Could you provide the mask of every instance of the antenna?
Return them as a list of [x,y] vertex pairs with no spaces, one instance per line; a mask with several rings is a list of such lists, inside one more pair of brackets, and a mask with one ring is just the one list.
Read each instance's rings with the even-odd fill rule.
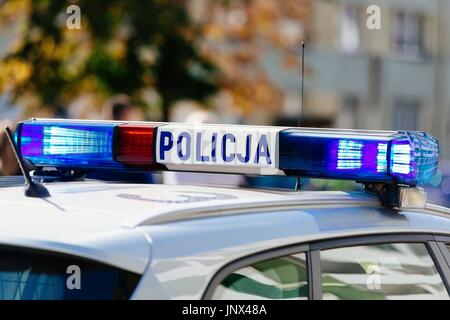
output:
[[25,191],[25,195],[29,197],[34,197],[43,198],[50,197],[50,194],[43,184],[34,182],[31,177],[28,169],[30,165],[26,166],[24,159],[20,156],[14,141],[12,132],[10,128],[6,126],[5,130],[9,141],[21,170],[25,180],[26,187]]
[[301,100],[300,111],[298,117],[298,127],[302,126],[301,125],[301,120],[303,112],[304,94],[304,58],[305,48],[305,44],[303,41],[301,44]]
[[[305,44],[302,40],[301,45],[301,98],[300,111],[298,117],[298,127],[302,126],[301,125],[301,120],[303,111],[304,91],[304,60]],[[301,178],[297,177],[295,188],[296,191],[300,191],[302,186],[301,183]]]

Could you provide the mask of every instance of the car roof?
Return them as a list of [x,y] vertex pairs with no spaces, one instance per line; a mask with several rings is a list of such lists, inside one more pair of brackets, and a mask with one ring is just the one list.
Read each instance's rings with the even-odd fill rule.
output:
[[[285,191],[231,187],[115,183],[88,180],[73,182],[55,182],[45,184],[52,196],[46,199],[25,197],[23,186],[0,187],[0,244],[22,246],[79,255],[139,273],[143,272],[152,257],[188,255],[193,252],[214,251],[214,242],[218,249],[222,249],[228,245],[237,248],[242,245],[251,243],[259,249],[313,239],[355,234],[393,232],[432,232],[450,234],[450,219],[446,218],[448,209],[439,207],[418,211],[399,212],[381,207],[378,198],[363,192],[321,191]],[[188,251],[184,245],[177,245],[178,241],[191,244]],[[233,241],[227,240],[230,234],[237,235]]]
[[[319,192],[305,191],[299,192],[268,189],[249,189],[237,187],[218,186],[111,183],[93,180],[75,182],[56,182],[45,184],[52,196],[44,199],[24,196],[23,186],[18,186],[0,189],[0,205],[4,208],[13,208],[22,222],[55,213],[57,218],[61,212],[77,214],[75,223],[89,222],[89,227],[102,229],[106,226],[119,226],[134,227],[169,222],[213,215],[226,210],[271,207],[322,204],[378,204],[377,198],[362,192],[356,192],[352,193],[339,191]],[[11,219],[17,218],[11,215]]]

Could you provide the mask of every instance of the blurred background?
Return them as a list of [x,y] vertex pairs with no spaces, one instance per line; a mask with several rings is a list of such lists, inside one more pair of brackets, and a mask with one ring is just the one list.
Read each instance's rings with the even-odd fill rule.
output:
[[[402,129],[426,131],[439,138],[441,153],[440,171],[426,190],[433,201],[450,207],[450,0],[162,0],[130,1],[100,0],[92,1],[0,0],[0,128],[30,117],[37,117],[204,122],[297,126],[301,98],[300,57],[300,42],[305,41],[305,93],[301,126],[367,129]],[[296,181],[290,178],[235,178],[229,183],[260,186],[293,187]],[[0,134],[0,175],[18,174],[4,137]],[[305,180],[305,189],[354,189],[360,187],[351,182],[315,180]],[[369,29],[367,22],[371,15],[366,11],[371,4],[380,7],[380,29]],[[169,172],[162,180],[177,183],[194,179],[214,182],[214,175],[175,177]],[[80,10],[80,28],[68,28],[67,20],[74,21],[73,11],[66,12],[70,5],[77,5]]]

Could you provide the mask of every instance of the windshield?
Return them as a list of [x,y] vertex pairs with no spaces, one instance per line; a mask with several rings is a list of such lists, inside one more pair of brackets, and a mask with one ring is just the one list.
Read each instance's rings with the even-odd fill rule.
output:
[[0,300],[67,300],[80,299],[84,300],[93,299],[129,299],[139,279],[138,275],[108,266],[80,259],[37,252],[27,252],[20,250],[0,249]]

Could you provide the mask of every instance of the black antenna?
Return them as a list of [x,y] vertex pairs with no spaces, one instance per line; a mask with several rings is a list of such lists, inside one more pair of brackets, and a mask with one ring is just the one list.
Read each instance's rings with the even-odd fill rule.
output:
[[[300,111],[298,117],[298,127],[302,126],[301,125],[301,120],[303,112],[304,91],[304,60],[305,44],[303,41],[301,44],[301,100]],[[302,186],[301,183],[301,179],[298,175],[297,178],[295,189],[296,191],[300,191]]]
[[301,125],[301,120],[303,112],[304,94],[304,58],[305,48],[305,44],[303,41],[301,44],[301,100],[300,111],[298,117],[298,127],[302,126]]
[[6,127],[5,129],[7,136],[12,148],[25,180],[26,187],[25,191],[25,195],[29,197],[34,197],[43,198],[50,197],[50,193],[45,187],[45,186],[39,183],[34,182],[31,177],[28,169],[30,166],[26,166],[24,159],[20,156],[14,141],[12,132],[10,128]]

